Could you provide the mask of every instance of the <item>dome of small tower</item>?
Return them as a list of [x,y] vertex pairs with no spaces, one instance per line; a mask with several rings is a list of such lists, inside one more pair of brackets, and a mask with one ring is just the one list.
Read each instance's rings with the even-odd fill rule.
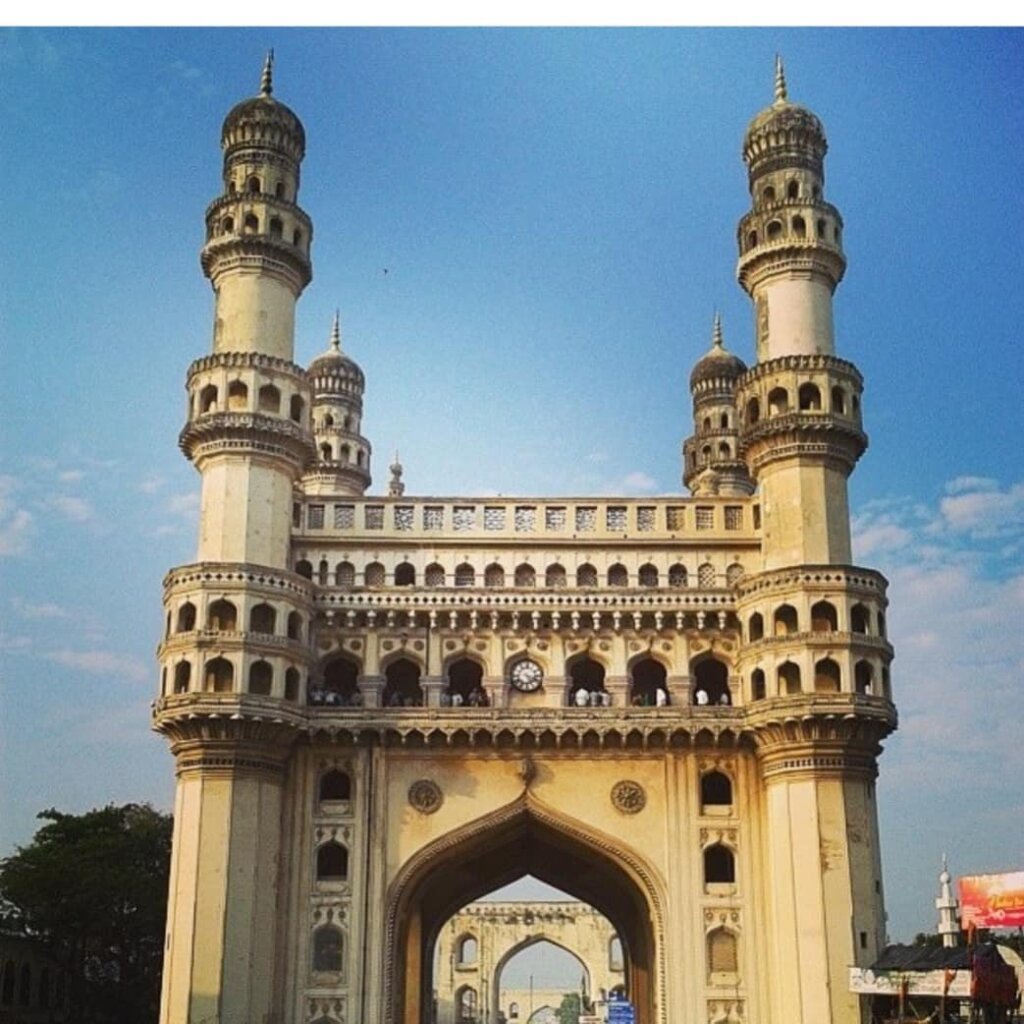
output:
[[349,390],[344,384],[353,385],[362,390],[365,380],[363,372],[356,362],[341,351],[340,317],[336,312],[332,328],[331,339],[328,350],[313,360],[307,370],[308,376],[316,382],[321,381],[326,383],[327,387],[317,385],[317,391],[331,390],[331,382],[337,382],[338,390]]
[[695,364],[690,377],[690,388],[693,392],[701,382],[714,379],[734,380],[747,371],[747,366],[741,359],[727,350],[724,345],[720,317],[716,314],[714,325],[713,342],[709,351]]
[[781,58],[776,57],[775,97],[773,103],[758,113],[749,124],[744,137],[743,156],[748,165],[752,165],[778,150],[789,151],[796,149],[806,150],[816,160],[822,159],[827,151],[827,141],[822,123],[818,117],[808,109],[789,100],[784,70]]
[[235,105],[226,116],[222,129],[222,144],[225,148],[247,144],[279,146],[287,151],[297,160],[301,160],[305,152],[305,132],[301,120],[288,106],[273,98],[272,70],[273,66],[273,50],[268,53],[261,77],[260,93]]

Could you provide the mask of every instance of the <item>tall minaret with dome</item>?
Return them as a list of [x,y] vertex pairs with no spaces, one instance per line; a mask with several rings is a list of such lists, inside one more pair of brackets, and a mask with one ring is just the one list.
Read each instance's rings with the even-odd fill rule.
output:
[[736,392],[742,452],[759,491],[765,569],[804,564],[846,564],[852,561],[847,479],[868,441],[861,427],[862,376],[854,365],[836,356],[831,297],[847,266],[841,244],[842,221],[837,209],[824,200],[824,156],[828,147],[820,119],[804,107],[790,102],[781,59],[777,59],[774,102],[751,121],[742,144],[753,209],[740,220],[737,276],[754,303],[757,362],[739,381]]
[[261,708],[256,717],[229,712],[168,716],[157,725],[170,741],[176,764],[175,821],[161,1014],[162,1024],[251,1024],[270,1020],[282,842],[281,822],[286,761],[296,735],[294,710],[310,668],[311,588],[290,571],[293,500],[304,471],[315,462],[310,381],[304,369],[293,362],[296,302],[311,278],[312,223],[297,201],[306,134],[298,117],[273,96],[272,54],[267,57],[257,95],[234,106],[222,124],[223,192],[208,206],[201,264],[216,297],[212,352],[193,362],[187,373],[188,419],[178,442],[202,478],[197,562],[171,571],[163,584],[168,631],[160,649],[164,694],[224,697],[244,689]]

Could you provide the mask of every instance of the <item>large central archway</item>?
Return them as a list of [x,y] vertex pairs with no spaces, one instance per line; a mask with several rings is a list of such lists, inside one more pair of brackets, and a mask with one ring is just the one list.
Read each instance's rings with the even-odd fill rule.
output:
[[462,906],[525,875],[531,875],[593,906],[610,920],[623,944],[627,993],[634,1004],[638,1024],[663,1024],[664,978],[661,889],[645,866],[609,837],[591,833],[582,824],[562,818],[526,794],[519,801],[431,842],[408,861],[391,884],[387,904],[387,947],[385,953],[386,1024],[429,1024],[433,995],[433,948],[441,926]]

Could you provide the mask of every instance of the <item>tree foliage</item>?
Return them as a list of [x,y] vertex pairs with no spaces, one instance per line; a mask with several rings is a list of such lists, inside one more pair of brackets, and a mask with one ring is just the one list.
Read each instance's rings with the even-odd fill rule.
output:
[[72,1018],[84,1024],[141,1024],[157,1020],[171,844],[171,818],[146,805],[130,804],[118,807],[112,805],[79,815],[64,814],[52,808],[37,815],[43,821],[32,842],[0,862],[0,925],[40,940],[54,961],[67,972],[70,986]]
[[569,993],[564,995],[561,1005],[556,1011],[556,1016],[558,1020],[559,1024],[578,1024],[582,1009],[582,1001],[579,993]]

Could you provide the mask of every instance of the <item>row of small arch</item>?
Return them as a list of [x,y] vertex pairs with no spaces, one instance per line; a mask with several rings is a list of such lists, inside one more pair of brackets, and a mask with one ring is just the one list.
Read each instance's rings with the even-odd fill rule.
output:
[[[797,238],[807,238],[809,233],[806,220],[801,215],[795,215],[787,222],[780,218],[771,219],[766,225],[764,237],[767,242],[775,241],[784,237],[789,234]],[[841,232],[838,224],[833,224],[830,233],[827,218],[818,218],[815,223],[816,237],[823,241],[831,241],[838,245],[841,241]],[[756,228],[748,232],[746,240],[748,250],[756,247],[759,242],[759,236]]]
[[[210,603],[207,611],[205,628],[225,632],[235,632],[238,628],[238,610],[234,603],[224,597]],[[249,632],[270,635],[277,635],[278,613],[274,606],[262,601],[249,609]],[[187,601],[178,607],[173,623],[175,633],[190,632],[197,628],[197,608],[191,601]],[[303,637],[304,618],[298,611],[291,611],[286,618],[286,637],[300,642]],[[171,635],[172,613],[168,612],[166,625],[167,635]]]
[[[250,195],[263,195],[261,179],[256,175],[249,175],[246,179],[243,186],[244,192]],[[275,198],[288,200],[284,181],[278,181],[275,185],[273,194]],[[228,182],[228,193],[232,195],[237,194],[239,190],[238,185],[232,178]]]
[[[423,672],[421,665],[401,655],[385,667],[382,700],[384,707],[423,707],[425,695],[421,683]],[[631,664],[629,674],[628,701],[637,706],[663,706],[671,701],[665,666],[651,656],[644,656]],[[324,695],[315,702],[350,706],[361,706],[360,666],[354,659],[344,655],[338,655],[325,664],[321,689]],[[728,681],[728,665],[706,652],[691,661],[692,697],[695,703],[732,704],[732,696]],[[566,663],[565,697],[568,704],[584,706],[578,695],[606,694],[606,667],[587,653],[571,657]],[[481,694],[484,678],[484,666],[474,658],[462,655],[447,663],[445,670],[448,696],[458,695],[463,706],[474,706],[474,694]],[[707,701],[697,701],[698,692],[707,695]],[[595,702],[588,700],[585,706],[606,706]],[[327,699],[326,694],[337,694],[337,700]],[[507,666],[510,670],[517,659],[512,659]]]
[[[787,199],[799,199],[801,190],[799,180],[795,179],[790,179],[786,184],[785,194]],[[768,184],[763,187],[760,194],[761,200],[765,202],[775,202],[777,198],[777,191],[774,185]],[[812,185],[811,194],[813,199],[817,200],[821,198],[821,189],[818,184]]]
[[[241,224],[242,233],[246,235],[260,235],[260,221],[258,215],[252,212],[248,212],[243,216]],[[284,240],[284,221],[276,215],[268,219],[266,234],[275,239]],[[236,222],[233,215],[229,214],[221,218],[219,225],[219,232],[221,236],[234,234],[236,230]],[[304,237],[302,229],[297,227],[292,230],[291,239],[291,244],[297,248],[302,245]]]
[[[228,384],[225,409],[229,411],[245,412],[250,411],[277,415],[282,412],[281,391],[273,384],[262,385],[258,390],[255,408],[250,406],[248,385],[244,381],[234,380]],[[209,382],[198,391],[198,414],[203,415],[220,411],[219,397],[220,393],[217,385]],[[302,422],[305,409],[305,402],[301,395],[292,394],[289,404],[289,418],[298,424]]]
[[[890,697],[889,669],[883,665],[881,671],[881,691],[879,695],[875,675],[875,668],[869,660],[861,659],[854,663],[853,693]],[[827,657],[817,660],[814,664],[813,693],[838,693],[844,691],[841,666],[833,658]],[[777,666],[775,670],[776,694],[780,696],[797,695],[804,692],[801,668],[795,661],[787,660]],[[752,671],[750,681],[751,700],[764,700],[770,695],[767,690],[767,678],[764,669],[758,668]]]
[[[865,635],[876,635],[884,638],[886,633],[885,614],[877,610],[873,624],[871,609],[858,601],[849,608],[849,632]],[[837,607],[829,600],[820,600],[810,607],[810,632],[837,632],[839,628]],[[800,615],[793,605],[787,603],[776,607],[771,617],[774,636],[797,635],[800,631]],[[747,641],[753,642],[763,639],[765,635],[765,618],[761,612],[755,612],[747,619]],[[873,633],[872,625],[877,627]]]
[[[337,450],[337,459],[335,459],[335,449],[329,441],[321,441],[319,445],[319,452],[321,461],[328,462],[338,461],[344,464],[352,464],[352,450],[349,444],[342,443]],[[357,447],[355,455],[355,466],[364,467],[366,462],[366,452],[362,449]]]
[[[797,410],[804,412],[824,412],[821,389],[815,384],[807,382],[800,385],[797,392]],[[769,390],[767,397],[767,417],[785,415],[791,411],[789,390],[781,385]],[[831,403],[830,412],[837,415],[847,415],[846,391],[837,385],[832,388],[830,393]],[[754,396],[747,401],[745,412],[745,421],[748,426],[758,423],[762,416],[761,398]],[[853,393],[851,400],[852,415],[859,416],[859,397]]]
[[[235,693],[235,667],[232,661],[222,654],[205,661],[202,690],[215,693]],[[261,696],[273,696],[275,675],[274,665],[263,659],[257,659],[250,663],[247,684],[247,692]],[[173,664],[172,693],[180,695],[193,691],[192,664],[187,658]],[[285,669],[283,696],[285,700],[296,702],[300,700],[302,676],[299,670],[292,665]],[[162,682],[163,693],[167,693],[167,670],[165,667]]]
[[[450,586],[471,588],[479,585],[477,569],[469,563],[460,563],[450,572],[436,561],[424,568],[421,584],[426,587],[441,587]],[[357,585],[356,567],[348,560],[338,563],[332,571],[326,559],[322,559],[317,567],[316,579],[319,584],[351,588]],[[522,563],[512,571],[512,583],[516,588],[535,588],[538,584],[538,569],[527,563]],[[508,586],[508,573],[499,562],[488,564],[483,572],[483,587],[502,588]],[[553,562],[543,572],[544,587],[555,589],[568,586],[568,572],[565,566]],[[584,563],[575,570],[575,587],[593,588],[603,585],[595,565]],[[663,585],[661,571],[653,563],[645,563],[636,571],[637,586],[655,588]],[[387,585],[387,571],[381,562],[370,562],[363,569],[363,586],[380,587]],[[626,566],[616,562],[606,570],[604,581],[608,587],[624,588],[630,586],[630,573]],[[416,567],[404,561],[395,567],[392,582],[394,586],[417,586]],[[665,578],[670,588],[683,588],[689,586],[689,572],[686,566],[676,562],[668,568]],[[697,585],[703,589],[717,586],[718,575],[712,563],[702,563],[697,570]],[[738,563],[731,563],[726,570],[726,585],[734,586],[742,579],[745,569]],[[315,578],[311,561],[302,558],[295,565],[295,572],[309,579]]]

